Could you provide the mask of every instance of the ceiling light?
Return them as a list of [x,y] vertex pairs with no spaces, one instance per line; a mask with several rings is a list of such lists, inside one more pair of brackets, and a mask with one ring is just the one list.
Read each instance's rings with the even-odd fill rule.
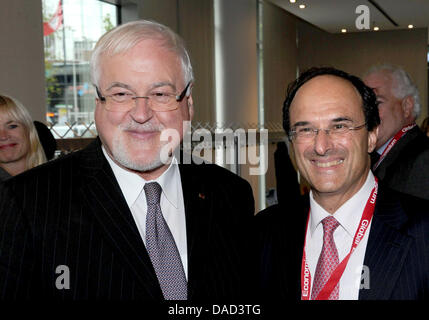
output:
[[296,0],[289,0],[291,4],[292,3],[296,3]]
[[348,30],[344,28],[342,29],[341,30],[342,33],[346,33],[347,31]]
[[379,27],[376,26],[372,29],[375,31],[379,31]]
[[409,24],[408,27],[410,29],[414,28],[415,27],[411,24]]
[[299,7],[301,9],[305,9],[306,7],[306,5],[304,4],[300,4]]

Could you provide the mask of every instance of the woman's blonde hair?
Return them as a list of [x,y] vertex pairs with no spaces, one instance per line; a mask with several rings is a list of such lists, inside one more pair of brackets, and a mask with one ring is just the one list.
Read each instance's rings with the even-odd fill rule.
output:
[[37,131],[34,125],[31,117],[26,109],[19,101],[14,98],[4,95],[0,94],[0,113],[4,113],[8,115],[13,119],[23,125],[28,135],[30,148],[29,152],[27,153],[26,166],[27,170],[37,166],[47,161],[44,151],[39,139]]

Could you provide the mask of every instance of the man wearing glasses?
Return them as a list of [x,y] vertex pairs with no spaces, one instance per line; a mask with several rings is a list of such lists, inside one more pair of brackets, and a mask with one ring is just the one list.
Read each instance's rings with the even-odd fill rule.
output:
[[[214,165],[179,164],[175,157],[161,157],[164,150],[170,156],[183,138],[184,127],[192,118],[194,110],[191,92],[193,80],[192,69],[188,54],[179,37],[168,28],[158,23],[141,20],[117,27],[103,36],[94,49],[91,61],[92,80],[97,91],[95,117],[99,138],[87,148],[39,168],[10,182],[0,196],[0,222],[2,233],[0,253],[0,291],[4,298],[89,299],[118,299],[215,301],[240,298],[248,294],[249,277],[247,256],[249,243],[248,225],[254,214],[254,204],[250,184],[226,170]],[[174,130],[181,140],[161,139],[164,130]]]
[[377,135],[377,128],[380,122],[375,94],[358,78],[333,68],[314,68],[305,72],[289,86],[283,110],[283,126],[291,142],[299,172],[311,185],[308,204],[271,207],[257,215],[260,228],[260,266],[262,291],[268,296],[278,298],[309,300],[407,299],[427,299],[429,294],[429,255],[427,250],[429,243],[429,206],[425,200],[392,191],[379,184],[370,169],[370,153],[375,149]]
[[371,154],[372,162],[372,170],[376,176],[392,189],[429,200],[429,140],[416,124],[416,120],[422,111],[418,89],[407,72],[400,67],[389,65],[372,66],[363,79],[366,85],[373,89],[377,97],[381,123],[379,129],[375,151]]

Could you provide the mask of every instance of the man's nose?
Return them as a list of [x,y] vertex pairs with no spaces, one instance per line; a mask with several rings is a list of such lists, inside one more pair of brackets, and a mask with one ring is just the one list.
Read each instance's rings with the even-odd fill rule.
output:
[[2,128],[1,130],[0,128],[0,140],[7,140],[8,138],[8,131]]
[[146,97],[141,97],[134,99],[135,106],[134,107],[130,112],[131,117],[137,122],[142,123],[146,122],[147,121],[152,118],[154,113],[152,109],[150,107],[150,100]]
[[333,146],[332,140],[330,134],[328,134],[325,130],[321,129],[317,132],[317,133],[314,139],[314,148],[315,152],[319,155],[325,155]]

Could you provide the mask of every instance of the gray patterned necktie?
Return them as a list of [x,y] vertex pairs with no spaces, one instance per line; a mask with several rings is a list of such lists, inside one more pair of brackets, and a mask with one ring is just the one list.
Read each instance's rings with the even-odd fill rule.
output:
[[162,214],[160,205],[161,187],[157,182],[145,183],[144,190],[146,195],[147,203],[146,232],[146,247],[163,293],[164,299],[169,300],[187,300],[187,282],[179,253],[173,237],[169,228]]

